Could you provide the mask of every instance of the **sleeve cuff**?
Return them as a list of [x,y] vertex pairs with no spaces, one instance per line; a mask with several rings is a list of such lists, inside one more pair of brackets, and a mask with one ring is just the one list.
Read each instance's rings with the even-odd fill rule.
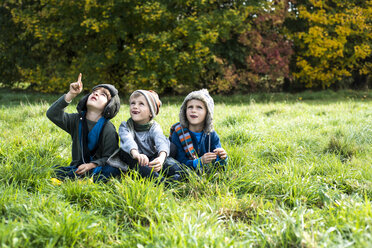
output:
[[66,98],[66,94],[64,94],[63,97],[64,101],[66,104],[70,104],[71,103],[73,99],[69,100],[71,101],[66,101],[65,96]]

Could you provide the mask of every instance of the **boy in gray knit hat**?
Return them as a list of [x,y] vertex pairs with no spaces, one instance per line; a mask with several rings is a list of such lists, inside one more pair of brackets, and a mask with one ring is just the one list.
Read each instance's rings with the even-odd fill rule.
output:
[[106,165],[107,160],[118,147],[118,136],[115,127],[110,121],[118,113],[120,106],[120,100],[117,89],[112,84],[103,84],[93,87],[92,92],[82,97],[77,106],[78,113],[65,113],[64,110],[77,95],[81,93],[83,86],[81,79],[82,75],[80,72],[77,82],[71,83],[69,92],[61,97],[51,105],[46,114],[49,119],[59,127],[71,135],[72,141],[72,161],[69,166],[65,167],[61,166],[56,166],[56,177],[52,180],[57,183],[66,178],[71,178],[89,176],[93,176],[94,181],[106,180],[110,176],[120,175],[120,171],[116,168]]
[[[160,112],[161,102],[156,92],[149,90],[136,90],[131,95],[129,100],[130,104],[130,118],[126,121],[122,122],[119,128],[120,146],[119,156],[122,161],[129,165],[130,169],[137,170],[142,177],[157,178],[162,174],[168,177],[172,180],[181,180],[182,172],[178,162],[174,159],[168,157],[169,153],[169,140],[165,137],[159,124],[152,119]],[[163,176],[160,180],[164,180]]]
[[180,122],[177,123],[172,126],[170,132],[170,141],[175,144],[177,148],[177,160],[193,170],[202,169],[207,165],[210,164],[212,168],[226,164],[227,158],[227,153],[221,146],[220,140],[218,134],[214,131],[213,124],[214,101],[206,89],[201,89],[203,90],[194,91],[188,94],[184,100],[180,110],[179,117]]

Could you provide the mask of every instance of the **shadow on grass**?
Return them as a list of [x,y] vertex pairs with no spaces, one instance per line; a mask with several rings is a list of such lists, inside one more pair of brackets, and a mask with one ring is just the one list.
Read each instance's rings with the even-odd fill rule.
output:
[[[226,96],[222,95],[212,95],[216,104],[242,104],[280,102],[292,103],[301,102],[305,102],[308,104],[325,104],[343,101],[372,101],[372,91],[364,91],[342,90],[339,91],[325,90],[323,91],[306,91],[292,94],[290,93],[255,93],[242,95],[238,94]],[[0,106],[13,106],[18,105],[22,102],[32,104],[43,102],[52,103],[59,98],[62,94],[51,94],[27,91],[18,91],[2,88],[0,90]],[[179,96],[161,96],[162,102],[165,104],[182,104],[182,103],[186,94]],[[120,96],[122,103],[127,103],[129,96],[127,95],[122,95]],[[79,96],[73,101],[77,103]],[[80,95],[82,96],[89,92],[85,92]]]

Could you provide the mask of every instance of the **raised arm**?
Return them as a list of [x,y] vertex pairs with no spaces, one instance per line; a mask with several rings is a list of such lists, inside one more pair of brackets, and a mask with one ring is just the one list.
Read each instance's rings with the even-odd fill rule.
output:
[[74,98],[82,91],[83,86],[81,80],[82,76],[81,72],[78,77],[78,81],[70,84],[70,88],[68,93],[61,97],[49,107],[46,114],[49,119],[58,126],[64,130],[69,133],[73,132],[75,129],[75,119],[74,114],[69,114],[64,111],[65,109],[72,100]]
[[78,77],[78,78],[77,82],[74,82],[70,84],[69,92],[65,95],[65,101],[69,103],[78,95],[80,94],[83,88],[83,85],[81,80],[82,78],[82,73],[80,73]]

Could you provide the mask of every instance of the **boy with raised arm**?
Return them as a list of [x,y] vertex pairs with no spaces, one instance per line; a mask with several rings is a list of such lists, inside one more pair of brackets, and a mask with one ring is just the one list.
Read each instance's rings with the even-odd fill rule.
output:
[[203,169],[208,165],[213,168],[223,166],[227,163],[227,153],[221,146],[220,140],[218,135],[213,128],[213,123],[214,101],[206,89],[201,89],[203,90],[194,91],[188,94],[181,105],[179,117],[180,122],[176,123],[171,127],[170,134],[170,138],[177,148],[177,160],[188,167],[193,170]]
[[69,166],[65,167],[61,166],[56,166],[56,176],[58,180],[63,180],[66,178],[72,178],[95,175],[94,181],[106,180],[110,176],[120,175],[120,171],[116,168],[105,165],[108,158],[118,147],[118,136],[114,126],[110,121],[118,113],[120,106],[120,101],[117,90],[112,84],[101,84],[94,87],[91,93],[82,97],[77,106],[78,113],[65,113],[65,109],[77,95],[81,93],[83,86],[81,79],[82,75],[80,72],[77,82],[71,83],[68,93],[63,95],[55,102],[51,105],[46,114],[49,119],[59,127],[71,135],[72,141],[72,160]]

